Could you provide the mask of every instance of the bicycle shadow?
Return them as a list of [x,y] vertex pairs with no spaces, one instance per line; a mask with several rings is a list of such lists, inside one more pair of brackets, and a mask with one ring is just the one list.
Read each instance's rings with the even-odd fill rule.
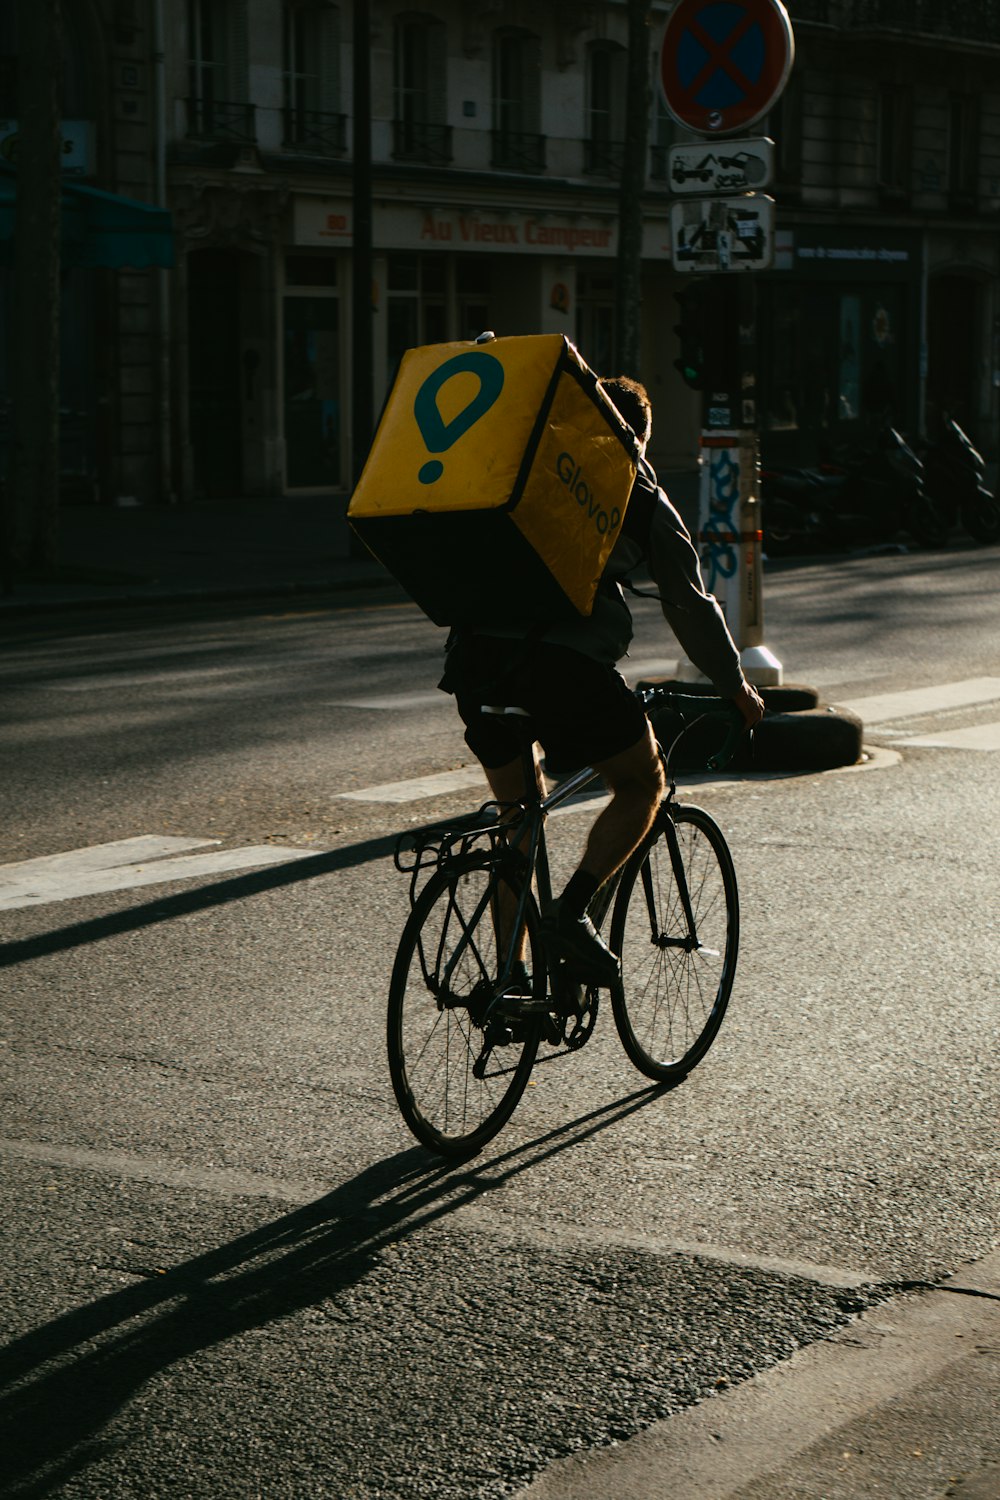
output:
[[384,1248],[423,1230],[529,1170],[582,1143],[657,1099],[663,1089],[649,1086],[498,1155],[456,1165],[444,1164],[417,1146],[375,1164],[320,1199],[173,1268],[65,1314],[17,1338],[0,1353],[0,1435],[0,1450],[6,1454],[3,1494],[39,1500],[87,1469],[110,1446],[100,1435],[111,1420],[151,1379],[181,1360],[339,1294],[361,1280]]

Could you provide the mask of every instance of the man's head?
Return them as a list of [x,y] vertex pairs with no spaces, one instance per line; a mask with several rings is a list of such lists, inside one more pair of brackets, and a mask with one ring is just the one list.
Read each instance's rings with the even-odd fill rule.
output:
[[650,438],[652,420],[651,405],[647,391],[639,382],[626,376],[603,378],[600,382],[601,388],[635,434],[644,450]]

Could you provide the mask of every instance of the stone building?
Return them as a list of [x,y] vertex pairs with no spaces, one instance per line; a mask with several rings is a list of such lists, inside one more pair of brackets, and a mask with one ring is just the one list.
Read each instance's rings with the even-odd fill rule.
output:
[[[68,160],[86,183],[170,210],[175,244],[172,270],[95,268],[69,273],[64,299],[64,407],[74,415],[78,463],[91,469],[101,501],[132,495],[142,503],[324,494],[341,513],[352,478],[353,15],[352,0],[65,0],[68,34],[64,95]],[[762,440],[765,452],[814,458],[824,445],[850,438],[874,403],[888,404],[900,425],[917,432],[931,398],[955,411],[988,451],[997,447],[1000,334],[998,219],[1000,212],[1000,0],[791,0],[797,59],[781,103],[752,130],[777,142],[775,264],[757,275]],[[412,344],[496,333],[565,332],[598,370],[616,362],[613,308],[625,118],[626,0],[370,0],[372,182],[374,390],[377,411],[400,351]],[[650,124],[643,197],[642,371],[656,405],[653,459],[663,470],[695,466],[700,403],[675,372],[678,272],[671,258],[668,146],[690,138],[668,118],[657,83],[659,38],[672,5],[651,0]],[[0,9],[0,154],[16,127],[16,37],[10,5]],[[0,266],[0,309],[15,292]]]

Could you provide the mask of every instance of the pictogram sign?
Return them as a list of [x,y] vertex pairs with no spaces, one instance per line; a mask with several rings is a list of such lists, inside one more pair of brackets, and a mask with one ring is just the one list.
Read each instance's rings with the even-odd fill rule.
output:
[[667,108],[677,123],[705,135],[727,135],[745,129],[769,112],[785,87],[794,57],[794,40],[788,13],[780,0],[678,0],[668,19],[661,48],[660,75]]

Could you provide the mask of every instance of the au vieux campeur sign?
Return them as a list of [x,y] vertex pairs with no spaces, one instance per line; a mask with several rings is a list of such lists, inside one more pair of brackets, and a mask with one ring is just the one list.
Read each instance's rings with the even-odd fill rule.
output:
[[793,34],[788,14],[780,0],[678,0],[668,19],[661,48],[660,61],[661,82],[667,109],[678,123],[702,135],[721,136],[744,130],[768,113],[785,86],[794,58]]

